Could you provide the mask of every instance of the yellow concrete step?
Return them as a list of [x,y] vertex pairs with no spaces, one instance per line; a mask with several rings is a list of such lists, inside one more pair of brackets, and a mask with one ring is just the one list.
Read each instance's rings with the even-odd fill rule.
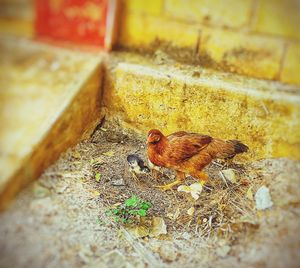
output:
[[104,93],[104,104],[108,117],[119,121],[121,125],[144,134],[151,128],[159,128],[166,134],[179,130],[184,130],[208,134],[217,137],[227,139],[238,139],[249,145],[250,151],[245,157],[249,159],[258,159],[268,157],[288,157],[300,160],[300,88],[286,85],[276,82],[254,79],[233,74],[224,73],[176,63],[166,55],[162,53],[157,53],[155,58],[150,58],[128,53],[116,53],[111,62],[110,71],[107,75]]
[[25,185],[35,178],[65,150],[76,143],[94,128],[100,119],[102,56],[98,54],[90,54],[77,51],[70,51],[24,39],[6,36],[0,38],[0,142],[0,208],[5,207],[10,199]]

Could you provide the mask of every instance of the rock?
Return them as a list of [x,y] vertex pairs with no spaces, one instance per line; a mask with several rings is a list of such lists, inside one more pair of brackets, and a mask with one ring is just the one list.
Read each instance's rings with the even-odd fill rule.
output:
[[160,50],[157,50],[156,52],[155,50],[154,57],[155,55],[154,62],[159,65],[163,64],[167,61],[168,57],[168,55],[164,52]]
[[111,185],[116,186],[126,186],[126,184],[123,178],[116,177],[112,177],[111,180]]
[[122,268],[127,268],[132,267],[126,260],[124,256],[117,250],[113,250],[102,256],[102,257],[95,261],[90,264],[89,267],[94,268],[117,268],[115,267]]
[[49,196],[51,192],[50,191],[50,190],[41,185],[37,182],[35,182],[33,186],[33,189],[32,189],[34,197],[39,198],[43,198]]
[[47,215],[52,215],[57,213],[58,209],[57,205],[53,203],[52,199],[49,197],[44,198],[38,199],[31,201],[30,205],[30,209],[43,212],[41,213]]
[[201,72],[199,71],[193,71],[192,76],[196,78],[199,78],[201,74]]
[[178,255],[173,243],[171,242],[165,241],[161,241],[153,240],[155,241],[151,241],[151,242],[149,245],[152,251],[153,251],[159,254],[162,259],[167,262],[171,262],[176,260],[177,256]]
[[220,242],[219,240],[219,246],[216,250],[216,253],[218,256],[223,258],[227,256],[231,249],[231,247],[227,244],[225,240],[221,240]]
[[90,258],[93,256],[93,252],[88,248],[84,247],[82,247],[78,253],[78,255],[80,258],[84,263],[88,263],[90,262]]
[[192,237],[191,236],[188,232],[184,232],[182,235],[182,238],[186,239],[184,240],[188,240]]
[[270,192],[269,194],[269,189],[265,186],[261,186],[257,191],[255,195],[256,207],[256,209],[261,210],[263,210],[272,207],[273,203],[271,199]]
[[177,253],[174,247],[170,242],[168,245],[162,245],[164,246],[160,247],[159,254],[164,261],[170,262],[174,261],[177,257]]
[[68,187],[68,185],[64,184],[60,185],[58,185],[54,187],[54,189],[57,194],[61,194],[65,192],[65,191]]

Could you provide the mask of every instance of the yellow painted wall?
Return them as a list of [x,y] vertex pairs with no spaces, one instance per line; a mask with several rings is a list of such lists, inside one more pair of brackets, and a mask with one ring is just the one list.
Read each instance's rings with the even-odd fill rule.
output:
[[[157,128],[168,134],[182,130],[199,133],[208,134],[214,137],[226,139],[237,139],[246,143],[251,149],[244,157],[250,160],[273,157],[287,157],[300,160],[300,97],[298,88],[268,81],[264,81],[236,75],[228,75],[210,70],[200,69],[199,73],[195,75],[195,69],[183,65],[177,66],[171,63],[159,65],[152,59],[147,60],[143,57],[130,53],[114,60],[114,66],[107,68],[111,71],[106,73],[103,104],[107,117],[111,120],[116,120],[126,129],[130,129],[145,135],[150,129]],[[120,60],[116,65],[115,60]]]
[[300,0],[294,0],[169,0],[156,0],[152,1],[132,0],[122,0],[122,16],[118,44],[124,47],[152,49],[157,47],[157,43],[161,42],[169,47],[179,47],[190,51],[191,58],[198,57],[200,65],[211,67],[259,78],[281,81],[287,83],[300,85],[300,58],[299,52],[300,40]]

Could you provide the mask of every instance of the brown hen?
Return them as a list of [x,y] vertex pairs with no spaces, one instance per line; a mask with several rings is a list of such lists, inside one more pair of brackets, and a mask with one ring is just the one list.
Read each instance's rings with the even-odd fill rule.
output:
[[212,162],[212,160],[219,158],[222,159],[228,159],[233,158],[236,154],[243,153],[248,151],[248,147],[244,144],[237,140],[225,140],[209,137],[211,136],[194,133],[188,133],[184,131],[176,132],[168,136],[164,136],[161,131],[154,129],[149,131],[147,141],[147,152],[149,161],[156,166],[173,169],[177,172],[176,181],[164,186],[159,187],[165,190],[171,189],[173,186],[182,182],[187,174],[199,179],[202,184],[203,184],[207,181],[208,177],[202,170],[206,166]]

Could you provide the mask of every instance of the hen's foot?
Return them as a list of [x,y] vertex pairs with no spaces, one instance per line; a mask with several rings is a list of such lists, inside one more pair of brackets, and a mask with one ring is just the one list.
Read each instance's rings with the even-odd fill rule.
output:
[[202,186],[204,186],[208,180],[209,178],[207,174],[205,172],[201,171],[199,172],[190,174],[195,178],[197,178]]
[[173,186],[177,185],[183,182],[181,180],[177,180],[173,182],[166,185],[160,186],[154,186],[157,188],[161,189],[163,191],[171,190]]
[[203,187],[207,182],[207,180],[200,180],[200,183]]

